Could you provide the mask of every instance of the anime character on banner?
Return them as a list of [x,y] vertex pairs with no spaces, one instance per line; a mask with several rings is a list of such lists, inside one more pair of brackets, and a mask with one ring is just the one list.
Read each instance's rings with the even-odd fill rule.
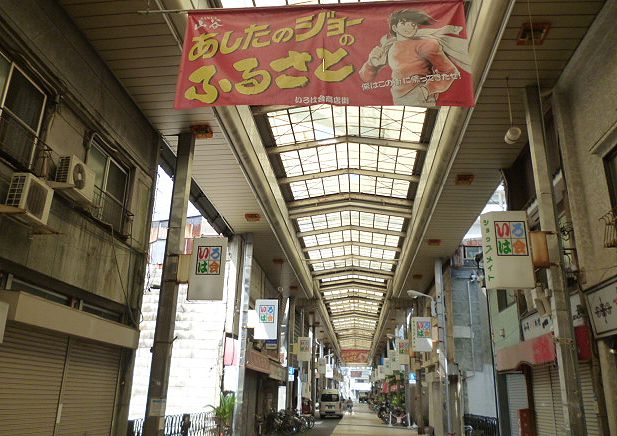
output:
[[404,9],[391,14],[389,20],[390,34],[382,36],[378,45],[371,50],[367,60],[358,73],[365,83],[373,81],[382,68],[388,65],[392,71],[391,90],[394,104],[431,107],[436,105],[440,94],[448,90],[456,80],[461,79],[461,69],[466,72],[470,71],[467,49],[467,39],[458,36],[463,29],[461,26],[447,25],[440,28],[422,28],[435,24],[436,20],[422,10]]

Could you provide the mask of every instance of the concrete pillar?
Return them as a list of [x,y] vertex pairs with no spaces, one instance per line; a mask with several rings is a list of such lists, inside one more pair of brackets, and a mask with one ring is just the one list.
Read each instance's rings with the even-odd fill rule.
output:
[[[287,361],[288,367],[293,367],[293,362],[291,356],[292,347],[295,340],[294,330],[295,326],[295,297],[290,296],[288,300],[288,305],[287,324],[286,328],[287,350]],[[288,380],[286,383],[287,389],[286,408],[292,408],[293,384]]]
[[192,167],[195,139],[192,133],[181,133],[179,137],[174,181],[170,211],[169,226],[166,245],[154,339],[152,350],[152,360],[144,426],[144,436],[163,435],[165,411],[170,370],[179,284],[177,280],[179,255],[183,254],[184,248],[186,218],[190,191]]
[[236,392],[236,400],[234,409],[232,426],[234,435],[241,436],[250,434],[247,427],[247,418],[243,412],[243,408],[245,401],[245,382],[248,327],[247,329],[251,283],[251,276],[253,249],[253,239],[252,234],[243,234],[244,245],[242,263],[242,279],[240,301],[239,326],[238,343],[239,343],[238,382]]
[[570,298],[563,269],[562,250],[554,198],[552,178],[548,168],[548,154],[545,139],[542,106],[538,88],[530,86],[525,89],[525,99],[526,119],[540,221],[541,230],[554,233],[548,238],[549,258],[553,264],[547,272],[549,286],[552,291],[551,305],[559,375],[565,428],[565,435],[585,436],[587,434],[580,383],[577,352],[571,313]]
[[[442,391],[442,407],[443,429],[442,434],[447,435],[453,434],[453,428],[452,403],[450,394],[449,369],[448,333],[446,315],[446,299],[443,281],[443,267],[441,259],[435,259],[434,268],[436,296],[437,313],[438,317],[439,345],[439,356]],[[436,427],[439,424],[435,423]]]

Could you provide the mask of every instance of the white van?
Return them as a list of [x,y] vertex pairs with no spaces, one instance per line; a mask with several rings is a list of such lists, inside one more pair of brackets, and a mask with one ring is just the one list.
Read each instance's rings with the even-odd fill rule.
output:
[[327,389],[323,390],[320,399],[320,407],[319,405],[320,417],[322,419],[327,416],[335,416],[342,419],[343,413],[342,404],[342,400],[339,389]]

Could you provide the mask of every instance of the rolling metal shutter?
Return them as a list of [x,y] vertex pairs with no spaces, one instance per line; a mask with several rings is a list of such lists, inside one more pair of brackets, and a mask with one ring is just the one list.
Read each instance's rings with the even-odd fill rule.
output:
[[53,432],[63,372],[68,339],[59,335],[22,327],[10,322],[6,326],[4,342],[0,344],[0,435],[50,436]]
[[528,402],[525,375],[521,373],[513,373],[511,374],[506,374],[506,378],[508,399],[508,410],[509,408],[511,435],[514,436],[519,436],[518,415],[518,410],[528,408]]
[[93,342],[70,338],[69,353],[60,401],[59,422],[55,431],[58,436],[87,434],[89,436],[108,436],[111,432],[121,353],[120,348]]
[[551,381],[550,370],[548,366],[542,367],[534,367],[532,371],[532,382],[535,413],[537,436],[557,436],[555,424],[555,416],[553,404],[553,397]]
[[600,436],[600,426],[598,420],[598,409],[595,395],[593,387],[591,363],[587,362],[579,364],[580,380],[582,392],[584,407],[587,431],[588,436]]
[[553,406],[555,421],[555,425],[556,431],[558,435],[563,435],[565,431],[565,425],[563,409],[563,404],[561,396],[561,392],[559,380],[559,372],[557,366],[551,366],[550,369],[551,386],[553,399]]

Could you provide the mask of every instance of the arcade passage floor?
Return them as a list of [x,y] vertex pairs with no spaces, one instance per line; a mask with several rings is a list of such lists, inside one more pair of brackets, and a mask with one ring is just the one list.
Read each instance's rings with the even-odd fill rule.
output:
[[381,422],[377,417],[375,413],[369,411],[366,405],[355,405],[354,406],[354,415],[346,415],[341,419],[330,418],[322,420],[318,419],[314,428],[307,433],[313,436],[359,436],[392,435],[399,435],[416,436],[417,432],[399,427],[389,427]]

